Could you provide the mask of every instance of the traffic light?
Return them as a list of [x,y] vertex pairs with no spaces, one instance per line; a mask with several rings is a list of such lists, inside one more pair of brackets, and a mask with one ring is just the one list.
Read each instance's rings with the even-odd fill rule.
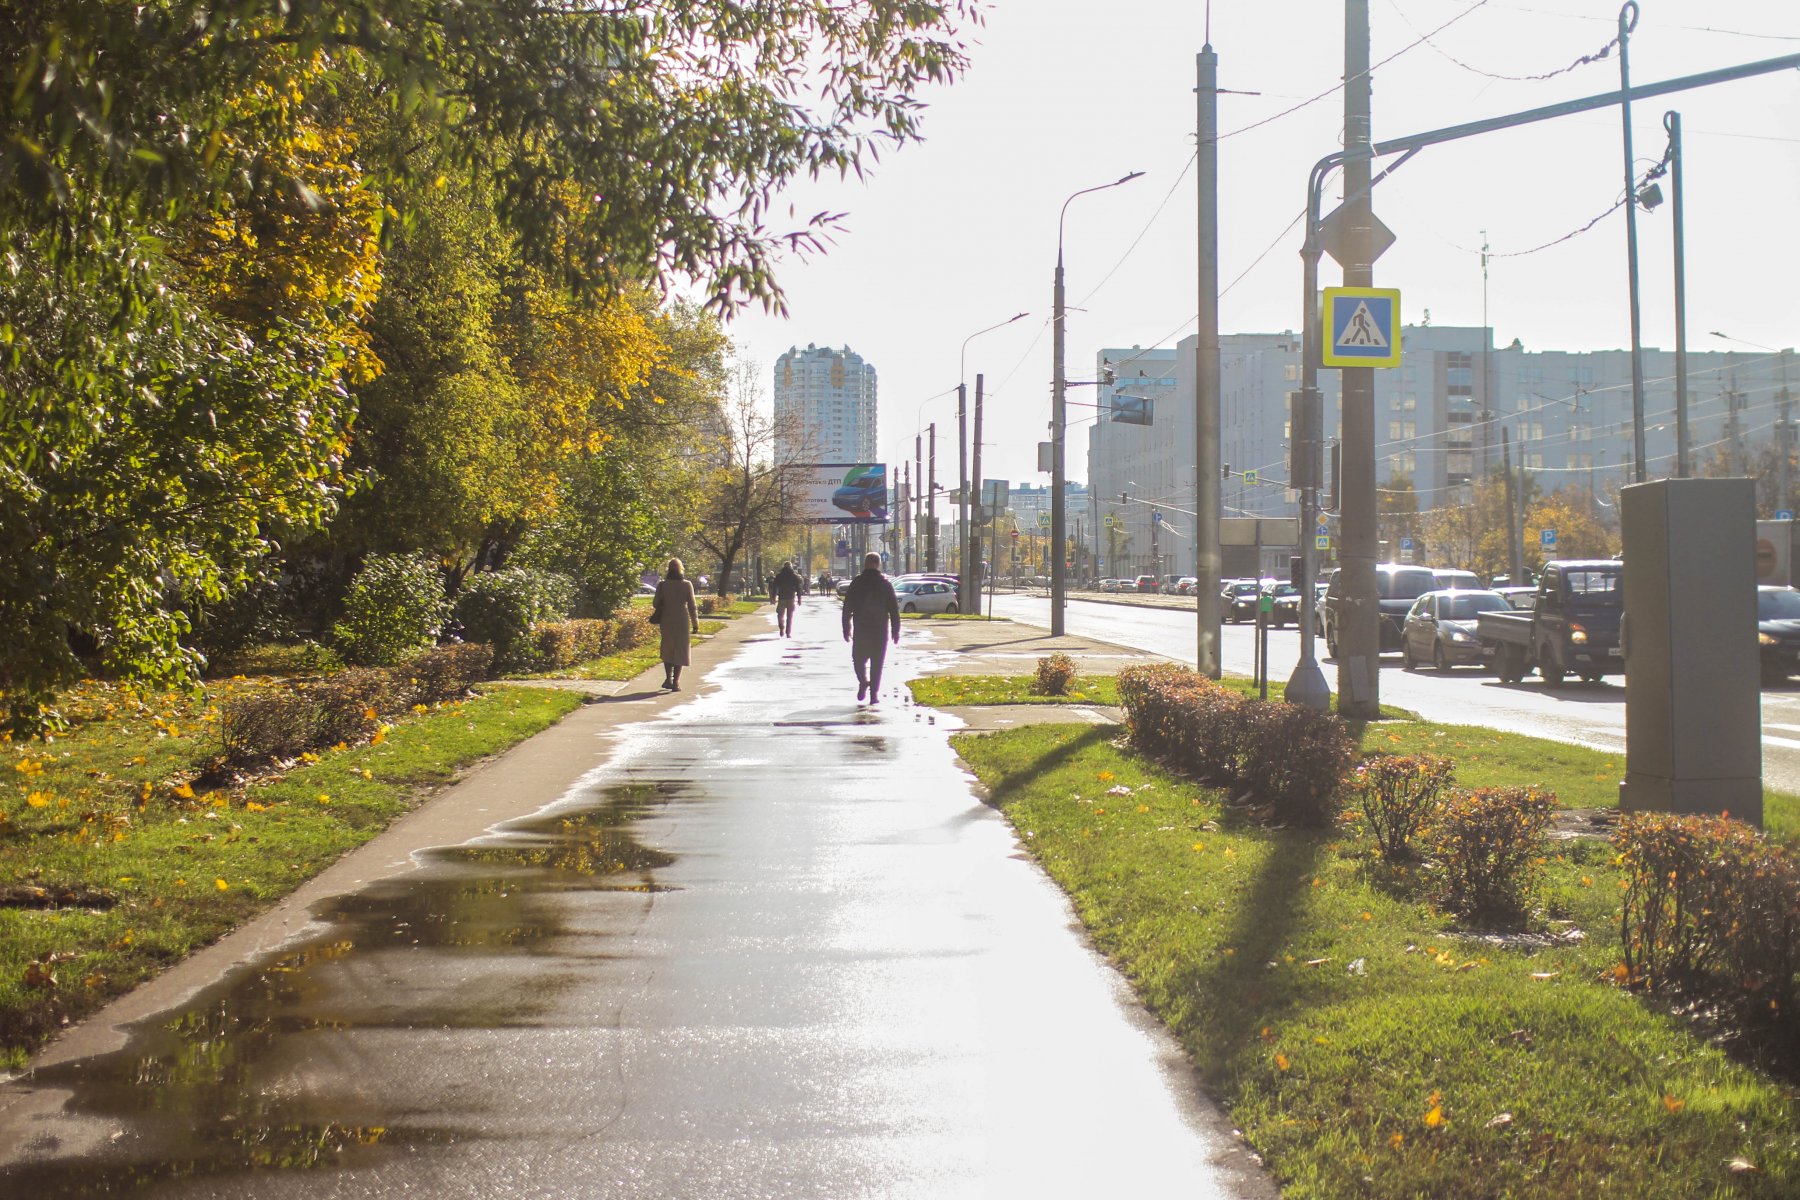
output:
[[1122,505],[1128,503],[1128,494],[1122,491],[1120,494],[1120,502]]
[[1290,557],[1290,583],[1296,587],[1301,587],[1304,581],[1302,556],[1294,555]]
[[1229,462],[1222,464],[1222,480],[1228,482],[1231,476],[1231,467]]

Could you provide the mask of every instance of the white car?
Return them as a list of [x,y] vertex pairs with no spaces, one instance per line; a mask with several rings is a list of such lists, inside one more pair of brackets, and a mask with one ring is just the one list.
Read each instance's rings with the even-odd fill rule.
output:
[[901,579],[894,584],[897,599],[902,613],[955,613],[959,611],[956,588],[952,584],[938,580],[924,579]]

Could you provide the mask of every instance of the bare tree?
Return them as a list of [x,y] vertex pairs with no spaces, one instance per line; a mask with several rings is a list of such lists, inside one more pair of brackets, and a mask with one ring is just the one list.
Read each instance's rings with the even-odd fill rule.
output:
[[693,540],[719,563],[719,590],[729,588],[732,570],[747,549],[774,535],[793,512],[794,502],[783,466],[776,461],[776,445],[791,446],[804,443],[806,433],[791,420],[775,418],[764,406],[760,368],[753,360],[740,360],[734,371],[729,396],[714,414],[706,445],[710,463],[699,479],[701,520]]

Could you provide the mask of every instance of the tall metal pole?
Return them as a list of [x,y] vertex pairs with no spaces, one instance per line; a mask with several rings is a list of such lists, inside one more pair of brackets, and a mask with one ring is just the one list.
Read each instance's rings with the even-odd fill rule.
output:
[[1791,394],[1789,388],[1788,370],[1792,352],[1791,348],[1784,348],[1779,353],[1781,372],[1781,383],[1777,440],[1778,457],[1777,472],[1777,496],[1774,511],[1792,511],[1790,458],[1793,448],[1791,413]]
[[1195,539],[1196,665],[1199,672],[1216,680],[1221,677],[1219,593],[1221,584],[1220,511],[1221,434],[1220,429],[1220,358],[1218,337],[1217,57],[1208,41],[1197,56],[1198,329],[1197,340],[1195,434]]
[[1309,181],[1303,248],[1302,369],[1299,407],[1292,417],[1293,455],[1290,477],[1300,490],[1301,559],[1302,567],[1300,653],[1285,689],[1286,701],[1321,711],[1330,707],[1330,691],[1315,656],[1314,587],[1317,559],[1315,532],[1319,507],[1319,449],[1323,439],[1323,415],[1318,386],[1318,373],[1322,355],[1319,302],[1318,271],[1321,249],[1319,234],[1319,199],[1323,172],[1316,165]]
[[[912,538],[912,500],[911,463],[903,463],[902,499],[901,512],[901,536],[903,568],[908,574],[914,571],[914,548]],[[810,575],[810,555],[807,571]]]
[[1505,473],[1505,499],[1508,530],[1507,542],[1511,575],[1509,581],[1514,587],[1523,584],[1522,539],[1522,519],[1517,508],[1518,488],[1512,465],[1510,451],[1510,431],[1503,426],[1502,431],[1503,453],[1503,469]]
[[1620,98],[1623,144],[1631,348],[1633,418],[1634,482],[1643,482],[1646,477],[1645,407],[1639,295],[1639,269],[1636,216],[1637,207],[1636,176],[1631,123],[1628,41],[1640,13],[1636,0],[1626,0],[1619,13],[1618,28],[1621,86]]
[[961,588],[965,595],[970,591],[969,552],[971,498],[969,494],[968,451],[968,430],[966,406],[966,387],[959,381],[957,393],[959,496],[957,507],[957,528],[956,549]]
[[1115,181],[1075,192],[1066,199],[1059,214],[1057,252],[1053,291],[1053,406],[1051,426],[1052,455],[1051,536],[1051,636],[1063,636],[1067,583],[1064,556],[1066,552],[1065,448],[1066,444],[1065,303],[1063,248],[1063,223],[1069,204],[1081,195],[1118,186],[1142,176],[1142,172],[1132,172]]
[[1691,443],[1689,423],[1685,278],[1684,191],[1681,150],[1681,118],[1679,112],[1671,110],[1664,114],[1664,125],[1669,137],[1670,175],[1672,195],[1674,294],[1676,343],[1675,354],[1676,433],[1676,477],[1687,478],[1691,471]]
[[1053,287],[1053,381],[1051,503],[1052,524],[1050,553],[1051,603],[1050,630],[1052,636],[1063,637],[1065,630],[1066,579],[1062,566],[1061,548],[1065,535],[1065,439],[1066,421],[1064,359],[1065,347],[1064,319],[1065,313],[1064,266],[1059,230],[1059,245]]
[[[1337,588],[1346,601],[1338,608],[1338,712],[1352,719],[1375,719],[1379,716],[1380,612],[1375,568],[1378,546],[1374,440],[1374,369],[1355,367],[1341,369],[1340,566]],[[1343,270],[1344,286],[1373,286],[1369,233],[1372,224],[1370,135],[1371,129],[1370,33],[1368,0],[1345,0],[1345,142],[1344,185],[1348,259]]]
[[[1002,328],[1026,317],[1029,313],[1021,312],[1005,320],[976,331],[964,339],[959,353],[958,384],[959,424],[962,419],[966,394],[966,354],[969,343],[981,335]],[[970,562],[979,551],[979,538],[973,534],[971,517],[976,511],[972,506],[979,502],[979,496],[965,494],[961,512],[964,516],[959,527],[959,542],[964,562]],[[979,594],[972,572],[965,568],[960,572],[959,603],[964,611],[974,611],[979,605]],[[968,494],[971,484],[970,473],[964,469],[962,483],[964,492]],[[974,475],[979,476],[979,448],[974,451],[973,458],[977,466]],[[978,420],[974,437],[978,442],[981,435]],[[979,483],[975,482],[974,489],[979,492]]]
[[[970,500],[973,505],[981,504],[982,478],[981,460],[983,428],[984,376],[978,372],[976,377],[973,426],[971,485],[973,490]],[[969,588],[975,605],[974,611],[979,609],[981,580],[974,569],[964,573],[964,585]],[[971,521],[971,545],[975,550],[968,558],[972,565],[978,564],[979,534],[973,527],[977,522]],[[994,569],[994,560],[990,552],[988,567],[990,577]],[[973,508],[972,512],[979,515],[981,508]]]
[[918,542],[925,532],[924,485],[925,480],[923,454],[923,438],[921,434],[915,434],[915,454],[913,476],[915,482],[914,519],[915,558],[920,565],[924,562],[924,555],[919,551]]
[[928,444],[929,448],[928,465],[927,516],[927,570],[935,574],[939,569],[938,538],[938,526],[936,514],[937,484],[936,459],[936,440],[935,423],[928,425]]

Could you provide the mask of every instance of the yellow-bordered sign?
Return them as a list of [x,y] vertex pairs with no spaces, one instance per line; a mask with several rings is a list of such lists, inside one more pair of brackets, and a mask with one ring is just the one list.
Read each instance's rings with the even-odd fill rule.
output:
[[1323,344],[1322,365],[1326,367],[1398,367],[1401,361],[1400,293],[1398,289],[1340,287],[1324,289],[1322,318]]

